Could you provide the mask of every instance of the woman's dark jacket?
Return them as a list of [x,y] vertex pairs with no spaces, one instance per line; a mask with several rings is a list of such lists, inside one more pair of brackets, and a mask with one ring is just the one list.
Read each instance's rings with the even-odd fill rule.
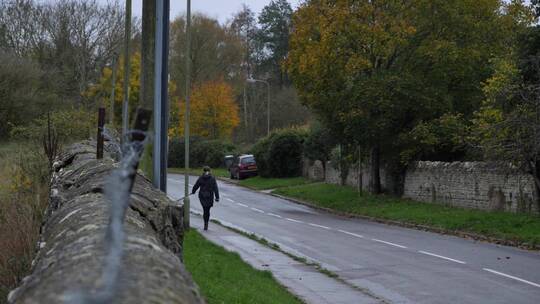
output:
[[199,195],[199,199],[203,207],[212,207],[214,200],[214,194],[217,202],[219,199],[219,192],[215,178],[209,174],[207,175],[203,175],[199,177],[195,185],[193,186],[192,193],[193,195],[200,187]]

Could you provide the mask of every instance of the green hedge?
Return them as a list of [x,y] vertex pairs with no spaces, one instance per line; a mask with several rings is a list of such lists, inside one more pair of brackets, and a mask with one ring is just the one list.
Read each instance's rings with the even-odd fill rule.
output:
[[302,165],[303,145],[306,135],[306,131],[299,129],[282,129],[274,132],[268,136],[260,140],[255,145],[252,150],[256,160],[260,177],[293,177],[302,175]]
[[[221,167],[224,165],[223,160],[225,155],[235,153],[235,146],[230,143],[217,140],[207,140],[197,137],[195,137],[190,139],[190,167],[196,167],[209,166],[213,168]],[[183,138],[174,138],[169,143],[168,166],[171,167],[184,167],[185,147]]]

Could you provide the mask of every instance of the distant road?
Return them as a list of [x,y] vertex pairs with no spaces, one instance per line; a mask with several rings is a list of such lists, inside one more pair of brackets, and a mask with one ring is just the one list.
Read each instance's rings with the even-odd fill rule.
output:
[[[477,242],[470,240],[411,229],[381,224],[359,219],[351,219],[333,215],[234,185],[218,181],[222,198],[212,210],[212,216],[262,236],[286,249],[308,257],[335,273],[350,284],[365,289],[391,303],[513,303],[540,303],[540,253],[526,251],[514,248]],[[168,193],[173,198],[183,197],[183,175],[168,174]],[[194,210],[202,211],[197,196],[193,196],[191,205]],[[192,177],[189,184],[194,185],[196,178]]]

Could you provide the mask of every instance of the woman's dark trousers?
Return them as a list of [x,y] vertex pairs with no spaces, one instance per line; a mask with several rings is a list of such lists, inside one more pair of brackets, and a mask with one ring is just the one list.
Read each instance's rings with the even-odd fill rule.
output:
[[211,207],[204,207],[203,205],[203,212],[204,226],[204,230],[207,230],[208,228],[208,224],[210,216],[210,211]]

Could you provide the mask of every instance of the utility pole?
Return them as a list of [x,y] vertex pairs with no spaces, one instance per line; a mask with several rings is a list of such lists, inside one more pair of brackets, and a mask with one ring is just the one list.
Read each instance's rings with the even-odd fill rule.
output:
[[109,122],[112,128],[114,125],[114,110],[116,82],[118,65],[117,60],[117,56],[116,51],[113,56],[112,79],[111,100],[109,119]]
[[166,193],[167,155],[168,149],[167,144],[168,138],[167,134],[168,126],[168,80],[169,20],[169,0],[156,0],[156,24],[155,41],[154,92],[154,133],[153,158],[153,185]]
[[[141,60],[141,65],[139,105],[146,110],[154,111],[155,68],[156,26],[156,0],[143,0],[142,5],[142,27]],[[159,156],[153,155],[153,145],[147,149],[144,149],[143,155],[140,164],[141,169],[145,172],[150,180],[154,180],[153,174],[154,168],[154,159]],[[159,121],[153,121],[148,133],[153,138],[158,135],[154,131],[156,125],[160,123]]]
[[244,114],[244,127],[246,131],[246,140],[247,138],[248,127],[247,112],[247,103],[246,86],[244,86],[243,95]]
[[191,63],[190,65],[191,55],[191,0],[187,0],[186,32],[187,43],[186,44],[186,86],[185,90],[186,94],[185,99],[186,99],[185,118],[185,179],[184,186],[185,190],[184,197],[184,228],[189,230],[190,224],[190,211],[189,188],[189,173],[188,175],[189,167],[189,140],[190,132],[189,128],[190,114],[190,97],[191,75]]
[[270,85],[268,81],[264,80],[249,78],[245,80],[249,83],[254,83],[258,82],[266,84],[267,88],[267,135],[271,134],[270,133]]
[[129,88],[130,66],[130,50],[129,48],[131,36],[131,4],[132,0],[126,0],[125,25],[124,48],[124,80],[123,93],[122,118],[122,142],[128,129],[129,119]]
[[140,92],[140,106],[148,110],[153,110],[154,100],[154,76],[155,59],[156,9],[156,0],[143,0],[142,7],[142,27],[141,60],[141,74],[140,79],[141,83]]

